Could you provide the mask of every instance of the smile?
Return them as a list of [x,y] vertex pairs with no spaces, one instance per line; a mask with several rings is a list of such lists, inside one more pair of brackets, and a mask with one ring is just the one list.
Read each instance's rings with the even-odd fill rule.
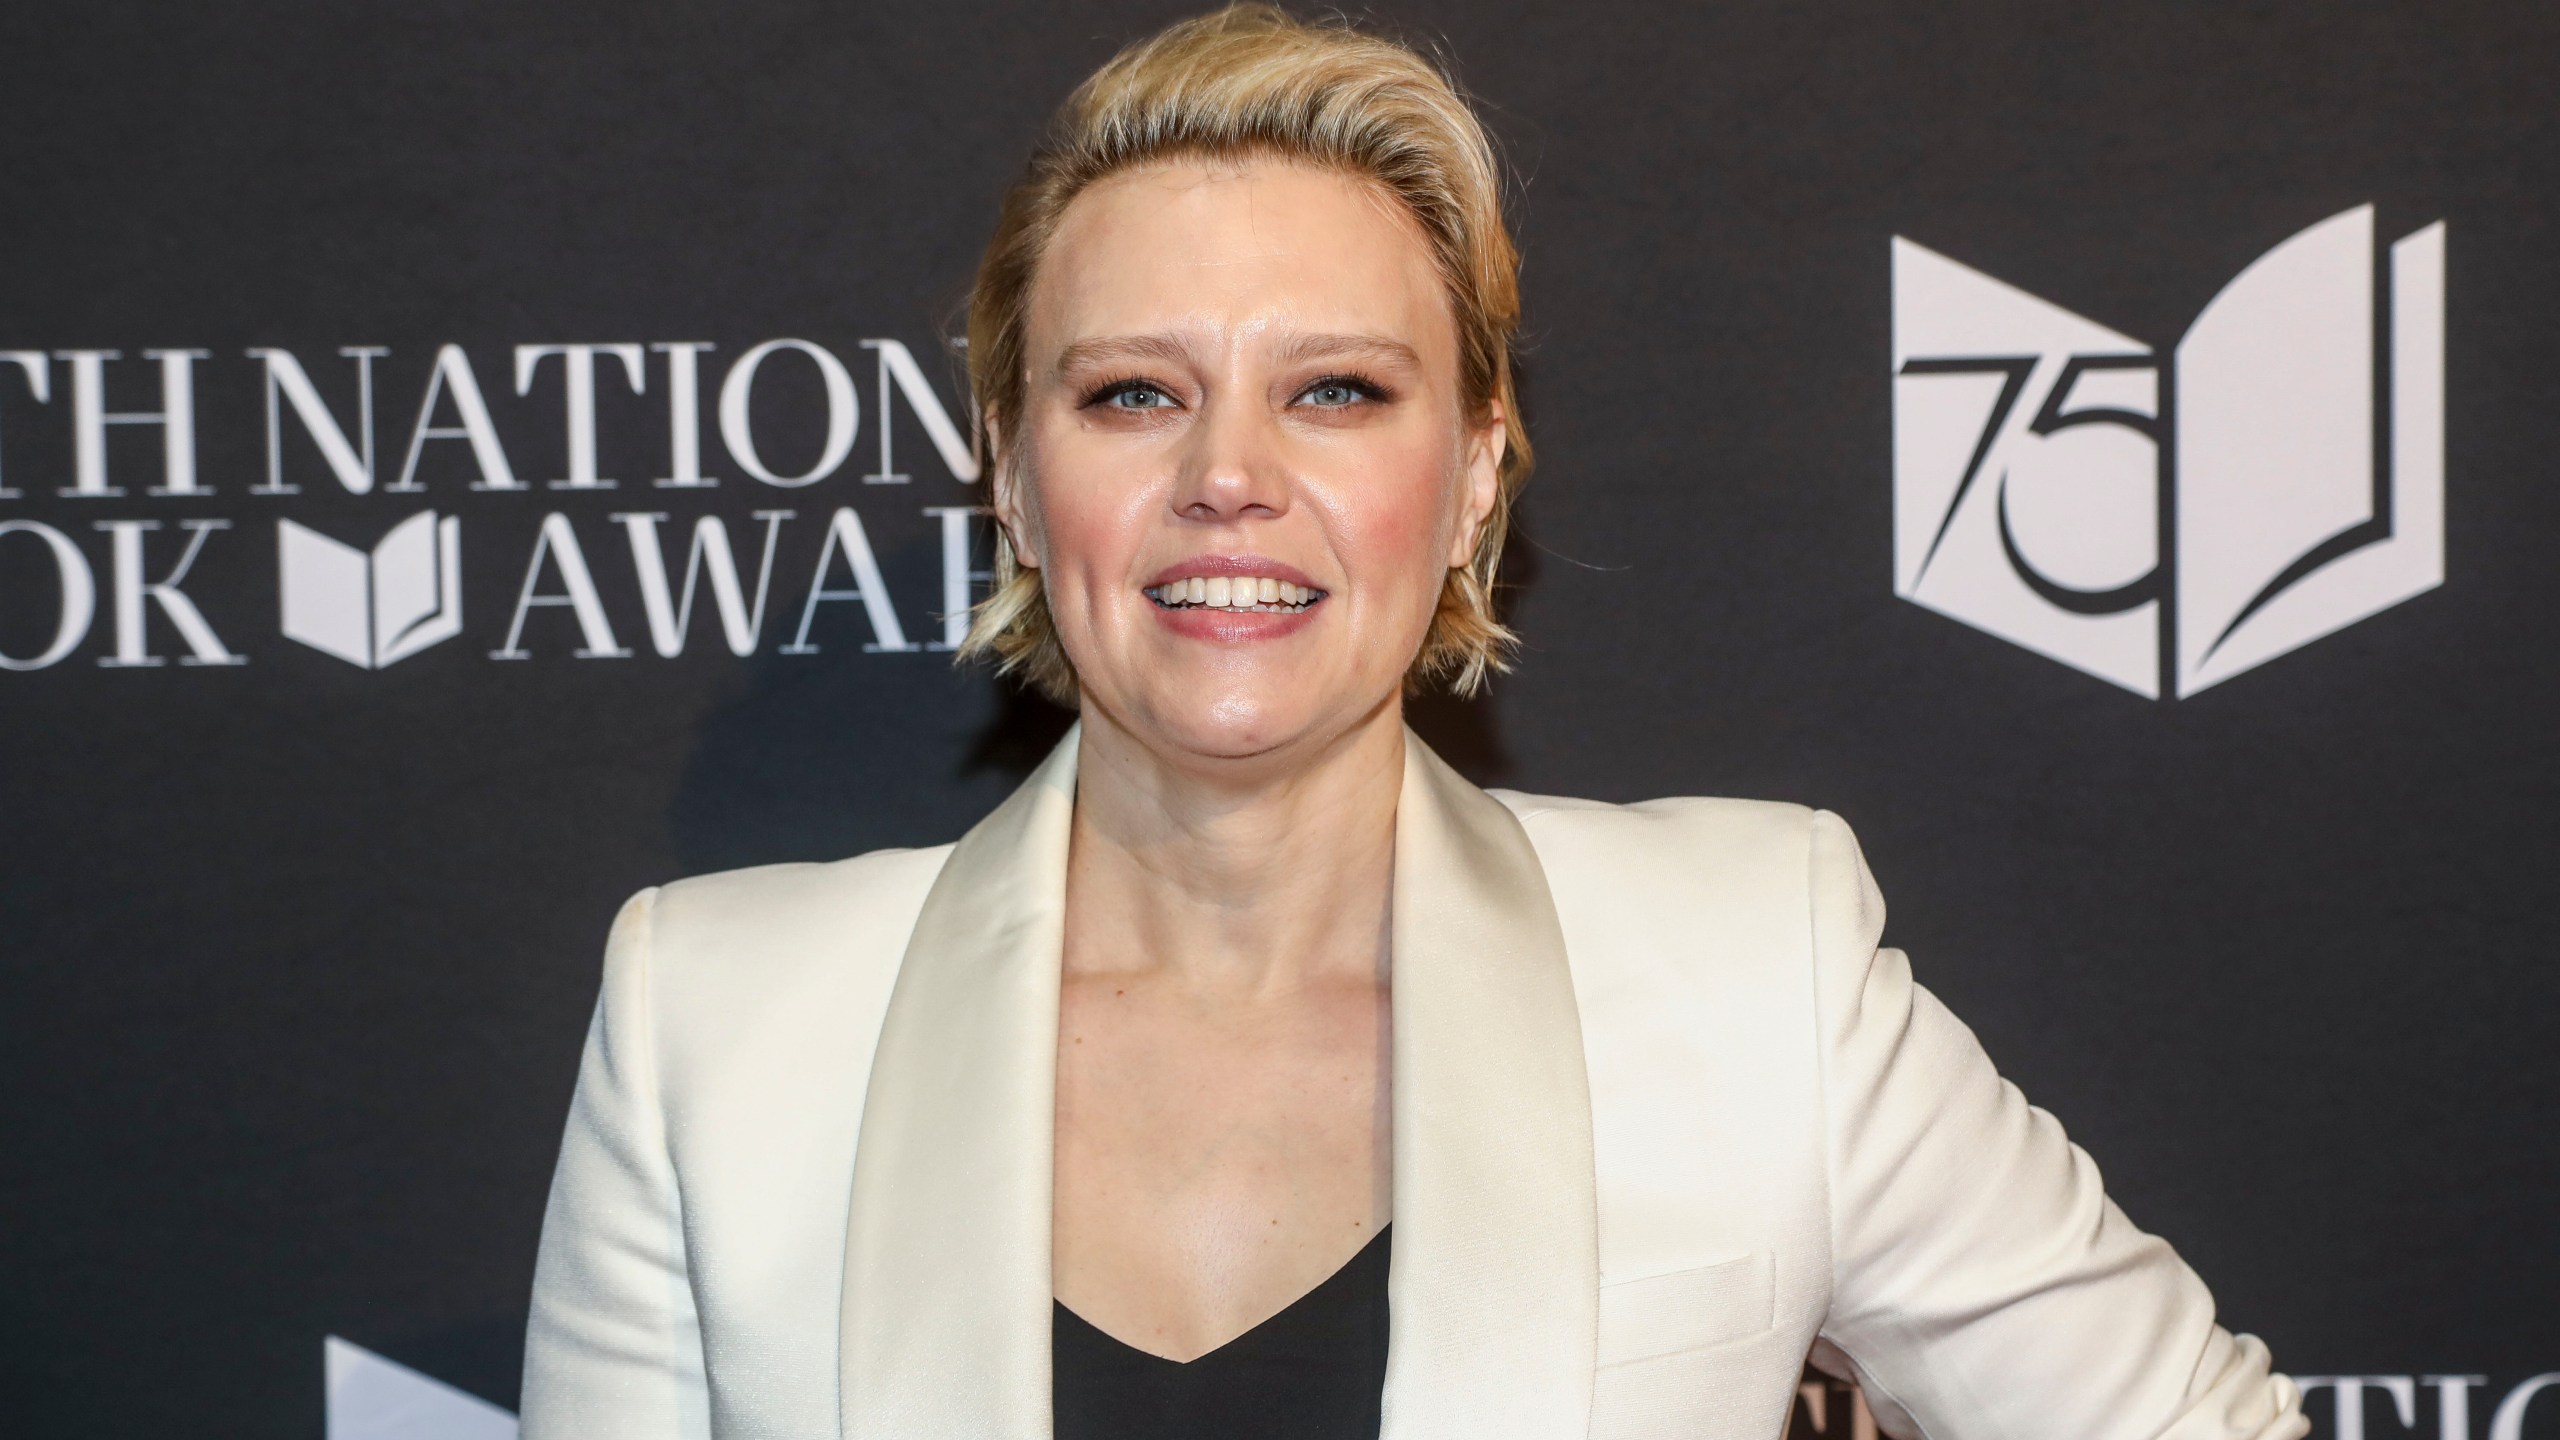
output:
[[1300,613],[1324,599],[1327,592],[1267,577],[1218,575],[1185,577],[1141,590],[1160,607],[1171,610],[1206,609],[1235,613]]

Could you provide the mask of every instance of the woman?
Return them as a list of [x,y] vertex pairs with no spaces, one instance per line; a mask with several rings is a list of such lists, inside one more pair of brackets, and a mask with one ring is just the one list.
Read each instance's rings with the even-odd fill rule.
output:
[[693,879],[638,896],[619,918],[543,1238],[524,1391],[528,1437],[1440,1436],[1778,1437],[1805,1358],[1859,1380],[1890,1433],[1939,1437],[2297,1437],[2308,1427],[2261,1344],[2220,1330],[2201,1282],[2106,1202],[2090,1162],[2016,1092],[1879,938],[1882,906],[1843,824],[1797,807],[1694,799],[1625,807],[1478,791],[1403,728],[1409,684],[1478,685],[1509,639],[1487,604],[1509,502],[1529,466],[1509,369],[1517,274],[1485,135],[1438,71],[1390,42],[1244,7],[1178,26],[1119,56],[1078,91],[1004,211],[972,297],[970,356],[1001,528],[997,590],[978,615],[972,646],[1079,710],[1081,724],[1007,803],[954,846]]

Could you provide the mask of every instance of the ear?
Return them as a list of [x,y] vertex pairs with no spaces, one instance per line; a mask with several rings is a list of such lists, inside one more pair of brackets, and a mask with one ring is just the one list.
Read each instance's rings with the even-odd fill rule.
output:
[[1017,467],[1009,463],[1000,427],[991,411],[981,416],[987,445],[984,472],[990,488],[990,509],[1009,542],[1015,563],[1025,569],[1037,569],[1041,563],[1039,553],[1032,541],[1036,532],[1024,488],[1016,483]]
[[1500,499],[1501,463],[1507,451],[1506,413],[1499,399],[1488,404],[1486,419],[1468,434],[1458,522],[1454,530],[1447,564],[1454,569],[1472,562],[1481,536]]

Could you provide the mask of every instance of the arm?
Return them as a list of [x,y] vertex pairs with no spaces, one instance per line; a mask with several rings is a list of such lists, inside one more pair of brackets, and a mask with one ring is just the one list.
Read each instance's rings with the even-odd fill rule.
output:
[[710,1434],[704,1358],[685,1255],[680,1198],[659,1107],[651,1014],[650,945],[656,891],[635,896],[618,915],[608,942],[602,993],[589,1034],[547,1210],[536,1269],[524,1375],[522,1435],[528,1440],[688,1440]]
[[2211,1294],[2164,1241],[2138,1230],[2105,1196],[2093,1161],[1996,1071],[1970,1031],[1914,980],[1900,951],[1878,948],[1884,906],[1845,823],[1825,813],[1816,817],[1811,852],[1815,965],[1822,1034],[1835,1294],[1814,1357],[1818,1365],[1858,1380],[1888,1433],[1934,1440],[2294,1440],[2308,1431],[2293,1382],[2272,1373],[2265,1345],[2217,1326]]

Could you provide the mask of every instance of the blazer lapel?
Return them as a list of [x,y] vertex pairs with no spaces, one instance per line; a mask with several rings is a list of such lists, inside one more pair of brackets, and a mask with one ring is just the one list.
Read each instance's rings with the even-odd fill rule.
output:
[[[1587,1434],[1597,1330],[1597,1236],[1588,1087],[1571,979],[1545,876],[1517,819],[1410,736],[1397,820],[1392,941],[1395,1232],[1383,1440],[1562,1440]],[[1047,1440],[1051,1433],[1051,1188],[1057,1007],[1078,734],[1073,730],[1027,783],[956,846],[920,911],[879,1037],[864,1106],[848,1220],[840,1335],[840,1408],[846,1440]]]
[[839,1375],[842,1434],[850,1440],[977,1440],[1050,1437],[1051,1227],[1055,1054],[1066,876],[1079,732],[1072,730],[1031,778],[957,844],[926,899],[902,961],[874,1055],[858,1141],[844,1264]]
[[1504,806],[1457,775],[1410,732],[1398,813],[1392,925],[1394,1240],[1384,1440],[1453,1436],[1556,1440],[1587,1435],[1593,1386],[1598,1302],[1597,1224],[1590,1105],[1578,1015],[1561,933],[1543,870],[1520,823]]

